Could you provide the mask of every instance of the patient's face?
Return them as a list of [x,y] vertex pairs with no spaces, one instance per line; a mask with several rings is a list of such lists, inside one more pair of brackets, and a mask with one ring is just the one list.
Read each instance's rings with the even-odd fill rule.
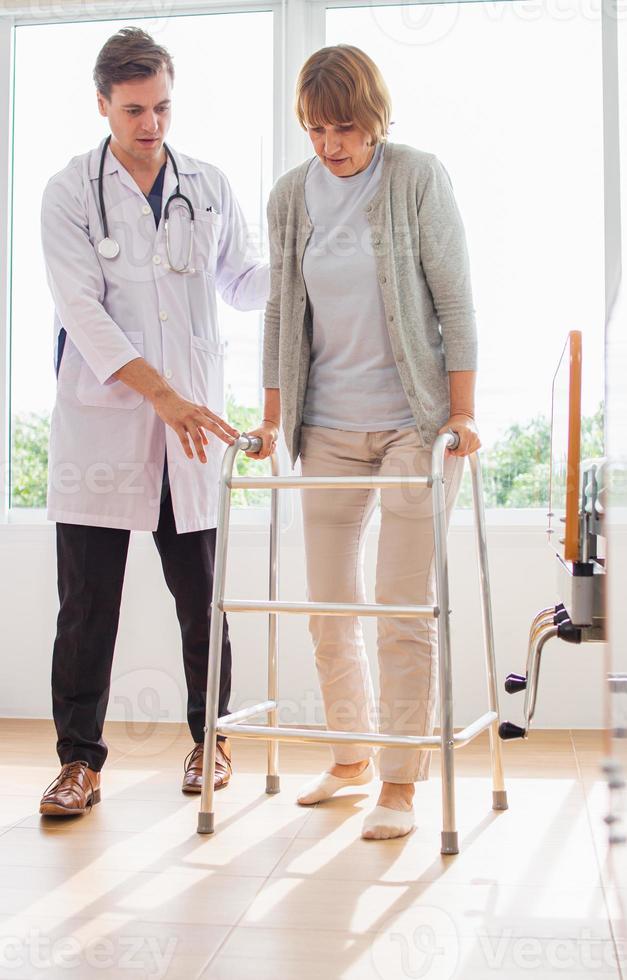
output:
[[352,176],[366,169],[372,159],[375,147],[371,142],[371,135],[353,123],[348,123],[329,124],[307,127],[307,131],[318,158],[333,174],[339,177]]

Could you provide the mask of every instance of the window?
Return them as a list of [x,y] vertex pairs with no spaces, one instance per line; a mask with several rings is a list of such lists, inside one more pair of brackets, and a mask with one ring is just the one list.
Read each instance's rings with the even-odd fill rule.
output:
[[[98,114],[91,72],[100,47],[122,24],[118,21],[17,27],[16,32],[15,67],[13,226],[11,319],[11,381],[12,462],[11,503],[13,507],[43,507],[45,502],[48,418],[54,401],[53,340],[53,308],[45,276],[39,238],[39,214],[42,193],[47,180],[73,157],[97,145],[107,132],[106,120]],[[174,148],[217,165],[227,174],[246,216],[252,238],[264,243],[265,203],[272,184],[273,132],[273,14],[266,11],[167,18],[136,22],[169,49],[175,61],[176,78],[173,120],[168,139]],[[255,416],[260,404],[260,361],[261,313],[240,313],[220,302],[219,314],[228,348],[227,387],[232,417]],[[46,99],[42,101],[41,84],[33,85],[33,78],[45,79]]]
[[[137,21],[173,52],[177,71],[171,145],[221,166],[231,180],[254,236],[264,239],[265,203],[274,178],[279,175],[279,134],[289,156],[285,168],[301,161],[293,115],[294,51],[308,51],[322,43],[326,17],[326,43],[348,42],[363,47],[378,63],[391,90],[394,108],[391,138],[437,154],[450,174],[467,232],[480,341],[480,359],[477,402],[486,502],[489,507],[543,507],[546,503],[551,378],[566,336],[571,329],[583,330],[585,456],[602,452],[604,277],[602,90],[600,9],[574,0],[547,5],[509,2],[326,6],[323,0],[311,0],[308,18],[286,17],[284,10],[160,17]],[[11,341],[12,507],[41,507],[45,495],[47,419],[55,396],[52,360],[52,305],[45,279],[38,235],[40,197],[49,176],[102,139],[107,125],[96,111],[91,72],[98,48],[125,20],[17,26],[16,39],[13,159]],[[244,426],[253,421],[259,408],[261,315],[237,313],[220,304],[220,316],[228,345],[227,384]],[[470,506],[468,472],[457,505]],[[45,80],[48,97],[43,108],[34,78]],[[273,47],[275,17],[284,42],[282,51]],[[96,17],[100,0],[95,0],[89,14]]]
[[[364,49],[379,66],[392,94],[394,124],[389,138],[436,154],[449,171],[465,225],[471,262],[480,351],[477,409],[482,445],[486,506],[536,507],[547,504],[548,434],[552,377],[569,330],[583,331],[584,455],[601,454],[604,344],[604,267],[601,33],[600,11],[571,0],[554,5],[503,3],[455,3],[339,8],[327,9],[326,44],[349,43]],[[458,505],[470,505],[470,482],[461,490]]]

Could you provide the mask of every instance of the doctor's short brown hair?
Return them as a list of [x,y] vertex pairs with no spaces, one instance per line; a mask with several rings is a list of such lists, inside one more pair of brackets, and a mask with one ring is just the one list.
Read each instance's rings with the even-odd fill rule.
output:
[[359,48],[344,44],[323,48],[312,54],[302,67],[297,80],[295,109],[298,120],[303,128],[352,122],[368,133],[374,143],[385,142],[389,130],[391,111],[391,99],[388,89],[379,69],[369,56]]
[[116,84],[154,76],[164,68],[174,82],[174,68],[172,59],[169,53],[164,47],[157,45],[152,37],[141,29],[133,27],[125,27],[109,38],[99,53],[93,73],[94,81],[98,92],[110,101],[112,87]]

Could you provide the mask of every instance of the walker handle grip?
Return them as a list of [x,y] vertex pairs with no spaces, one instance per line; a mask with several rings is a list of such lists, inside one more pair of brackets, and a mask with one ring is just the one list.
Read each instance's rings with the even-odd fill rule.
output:
[[454,450],[457,449],[460,443],[460,438],[458,432],[450,428],[449,427],[448,431],[453,437],[453,441],[446,447],[450,450]]
[[241,433],[239,443],[239,448],[245,452],[259,452],[262,448],[263,443],[261,437],[254,437],[250,436],[246,433]]

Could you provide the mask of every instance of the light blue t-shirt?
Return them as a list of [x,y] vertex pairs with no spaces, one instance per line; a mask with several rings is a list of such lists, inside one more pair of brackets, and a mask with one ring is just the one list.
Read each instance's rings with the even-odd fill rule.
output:
[[371,231],[365,210],[380,184],[384,147],[378,144],[369,167],[352,177],[336,177],[316,157],[311,163],[305,179],[305,202],[314,227],[303,258],[303,273],[312,312],[313,334],[310,367],[303,417],[306,424],[358,431],[378,431],[414,427],[415,422],[397,370],[386,324],[384,308],[371,242]]

